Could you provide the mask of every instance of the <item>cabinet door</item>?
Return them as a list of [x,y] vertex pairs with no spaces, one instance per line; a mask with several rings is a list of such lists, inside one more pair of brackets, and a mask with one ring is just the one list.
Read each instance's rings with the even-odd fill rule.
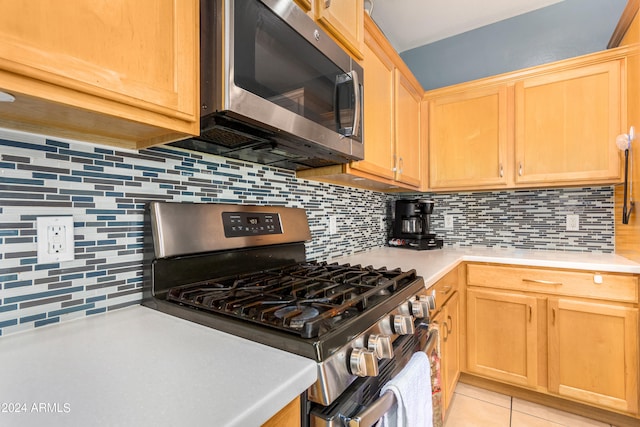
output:
[[300,399],[298,396],[288,404],[261,426],[262,427],[300,427],[301,423],[301,406]]
[[459,293],[455,292],[448,301],[445,306],[444,313],[443,325],[441,329],[442,337],[442,382],[444,386],[445,408],[445,412],[451,401],[460,373],[460,364],[459,360],[460,354],[459,338],[460,334],[459,318],[460,320],[459,309],[460,305],[459,300]]
[[517,385],[532,387],[536,386],[537,370],[537,316],[536,301],[534,297],[513,293],[467,289],[467,333],[468,371]]
[[363,67],[366,71],[366,83],[364,91],[364,134],[365,142],[364,147],[365,151],[364,160],[350,163],[352,168],[388,179],[394,179],[394,115],[393,107],[394,99],[393,95],[394,85],[394,65],[382,46],[372,37],[367,34],[365,39]]
[[620,155],[614,141],[622,129],[621,61],[603,63],[526,79],[515,85],[516,121],[515,155],[517,172],[516,184],[578,182],[582,181],[597,182],[617,182],[620,178]]
[[409,81],[400,71],[396,69],[395,74],[395,139],[396,167],[395,180],[415,187],[419,187],[421,182],[420,163],[420,102],[421,96]]
[[562,298],[550,298],[548,307],[549,371],[548,383],[550,392],[563,396],[626,412],[638,413],[638,309],[595,302],[585,302]]
[[[68,133],[86,127],[88,132],[102,126],[105,137],[117,138],[121,126],[124,140],[131,140],[127,132],[147,132],[139,138],[158,139],[162,136],[150,126],[197,134],[199,126],[198,88],[198,2],[193,0],[173,0],[143,1],[114,0],[110,1],[68,0],[62,3],[49,0],[34,0],[26,2],[0,2],[0,88],[22,97],[2,110],[3,116],[31,124],[67,123]],[[120,119],[120,126],[115,122],[105,124],[88,115],[86,111],[97,112]],[[77,107],[72,125],[65,116],[73,113],[63,107]],[[135,129],[131,122],[141,123],[150,129]],[[34,103],[34,98],[50,101],[46,106]]]
[[316,0],[314,4],[315,19],[358,59],[363,59],[362,48],[364,37],[364,9],[363,0]]
[[489,88],[473,89],[462,93],[440,97],[430,102],[429,121],[429,154],[430,188],[481,188],[485,186],[497,187],[506,185],[511,166],[508,162],[507,151],[508,144],[507,89],[506,85]]

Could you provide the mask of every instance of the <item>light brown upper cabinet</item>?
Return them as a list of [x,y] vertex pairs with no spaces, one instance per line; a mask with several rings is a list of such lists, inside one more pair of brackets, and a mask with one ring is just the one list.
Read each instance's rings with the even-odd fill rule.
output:
[[391,180],[394,179],[394,98],[394,87],[395,83],[394,74],[394,63],[381,44],[367,32],[365,39],[363,67],[366,75],[366,82],[364,91],[364,113],[365,157],[363,161],[352,162],[351,167],[357,170]]
[[199,24],[198,0],[157,0],[96,2],[87,0],[70,0],[60,3],[47,0],[33,0],[26,2],[1,2],[0,7],[0,89],[15,96],[15,103],[0,103],[0,116],[3,126],[53,135],[134,148],[138,148],[187,137],[199,133]]
[[429,186],[434,189],[496,187],[507,186],[507,178],[511,170],[508,153],[507,85],[500,85],[486,88],[482,87],[462,92],[436,97],[429,102]]
[[398,67],[399,58],[394,58],[396,54],[372,21],[368,18],[365,42],[365,57],[363,62],[366,76],[364,97],[365,103],[364,131],[365,143],[365,160],[351,163],[352,169],[386,179],[391,183],[407,188],[419,188],[421,183],[420,134],[420,106],[422,91],[412,80],[414,76],[409,76],[408,72]]
[[633,46],[604,51],[426,92],[422,102],[429,104],[429,136],[428,147],[429,181],[427,186],[423,183],[423,190],[447,191],[613,184],[621,181],[620,153],[615,144],[616,136],[626,130],[626,59],[634,53]]
[[614,140],[622,130],[621,59],[525,79],[515,84],[515,136],[516,184],[555,184],[585,182],[593,183],[604,182],[614,182],[620,179],[620,156]]
[[305,170],[296,172],[298,177],[387,192],[394,191],[419,190],[424,179],[424,163],[421,157],[424,120],[421,116],[421,104],[423,89],[376,25],[367,14],[365,18],[365,35],[363,68],[365,73],[364,82],[364,160],[342,165],[337,165]]
[[395,181],[419,188],[421,183],[420,166],[420,103],[421,95],[404,74],[396,68],[395,75],[395,156],[396,160],[395,173]]
[[357,59],[363,59],[364,25],[363,27],[364,11],[363,0],[315,0],[314,5],[314,18],[331,34]]

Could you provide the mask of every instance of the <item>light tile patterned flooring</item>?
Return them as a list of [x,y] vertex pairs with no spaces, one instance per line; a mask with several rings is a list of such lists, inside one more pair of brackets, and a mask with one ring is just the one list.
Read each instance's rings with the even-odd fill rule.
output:
[[478,388],[458,382],[445,422],[445,427],[611,427],[604,423],[533,403],[509,396]]

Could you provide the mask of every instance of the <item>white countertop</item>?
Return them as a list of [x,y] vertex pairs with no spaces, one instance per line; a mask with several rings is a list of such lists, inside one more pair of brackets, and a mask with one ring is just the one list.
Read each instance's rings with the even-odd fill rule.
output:
[[348,256],[336,258],[332,260],[341,263],[346,263],[368,265],[378,268],[384,266],[388,268],[415,269],[418,275],[423,277],[427,286],[433,284],[459,263],[466,261],[511,264],[515,265],[585,270],[596,272],[612,272],[640,274],[640,264],[618,255],[591,253],[555,251],[478,248],[474,247],[464,248],[450,248],[422,251],[413,250],[404,248],[384,247]]
[[[140,306],[133,307],[0,338],[0,426],[7,426],[243,426],[259,426],[316,381],[316,363],[312,360],[258,344]],[[27,412],[15,413],[16,405]]]

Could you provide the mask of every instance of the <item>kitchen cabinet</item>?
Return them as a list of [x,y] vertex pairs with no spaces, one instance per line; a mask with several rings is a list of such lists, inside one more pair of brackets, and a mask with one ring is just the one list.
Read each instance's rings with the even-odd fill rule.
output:
[[444,392],[445,412],[452,400],[454,391],[460,375],[460,345],[459,341],[460,337],[460,303],[459,292],[455,291],[443,309],[442,338],[442,380]]
[[315,0],[313,5],[314,13],[314,17],[319,24],[327,31],[357,59],[363,59],[364,26],[363,22],[364,16],[364,7],[363,0]]
[[450,272],[433,285],[432,289],[435,291],[436,305],[431,321],[439,325],[440,337],[440,373],[445,413],[450,404],[460,375],[460,348],[461,324],[460,307],[461,305],[459,287],[460,268],[456,268]]
[[537,380],[537,305],[534,297],[511,292],[468,289],[467,294],[467,365],[468,371],[517,385],[529,387],[535,387]]
[[549,391],[558,395],[626,412],[637,413],[638,403],[638,309],[600,302],[581,301],[563,297],[551,297],[549,301],[548,321],[549,327]]
[[509,121],[507,115],[507,84],[499,86],[474,88],[463,92],[449,94],[434,98],[424,103],[429,105],[429,184],[432,189],[454,189],[487,187],[496,188],[507,186],[511,168],[508,155],[508,143]]
[[366,79],[364,92],[364,112],[365,160],[350,163],[352,169],[390,180],[394,180],[394,134],[395,130],[394,121],[394,88],[396,84],[394,74],[395,66],[385,46],[372,36],[368,30],[365,38],[363,68],[365,69]]
[[363,67],[365,71],[364,88],[364,143],[365,151],[364,160],[342,165],[330,166],[296,172],[298,177],[369,189],[379,191],[396,191],[419,190],[424,176],[424,165],[422,155],[422,139],[424,135],[423,118],[421,114],[421,102],[423,90],[415,78],[370,17],[365,15],[365,38]]
[[266,422],[261,427],[301,427],[301,414],[300,397],[294,399]]
[[396,164],[395,169],[395,181],[414,187],[419,188],[421,183],[420,132],[420,105],[421,93],[411,83],[406,76],[396,69],[395,76],[395,147]]
[[[628,1],[609,43],[607,48],[613,48],[619,46],[635,45],[635,53],[627,56],[627,75],[627,127],[634,126],[637,133],[640,128],[640,60],[640,29],[640,0]],[[623,185],[615,187],[615,249],[616,253],[632,260],[640,262],[640,223],[637,211],[631,216],[628,224],[622,224],[622,215],[625,189]],[[632,184],[627,188],[630,200],[640,200],[640,167],[631,167],[629,171],[629,180]],[[629,159],[640,159],[640,147],[634,142],[631,146]]]
[[626,71],[628,58],[637,53],[633,47],[622,47],[426,92],[422,101],[429,104],[429,183],[423,182],[423,190],[448,191],[614,184],[621,180],[620,153],[614,142],[616,136],[626,129]]
[[365,140],[365,160],[351,163],[351,168],[355,170],[392,180],[406,188],[418,188],[421,182],[420,165],[420,105],[422,90],[398,66],[399,58],[394,59],[395,52],[373,22],[368,17],[366,29],[364,66],[366,77],[364,100],[365,104],[364,130]]
[[638,414],[638,290],[638,277],[633,275],[507,266],[469,263],[467,267],[467,367],[469,372],[515,385],[529,387],[537,391],[628,414]]
[[3,2],[0,6],[0,90],[14,95],[15,103],[0,103],[0,114],[3,126],[45,134],[132,148],[138,148],[188,137],[199,133],[199,47],[198,2],[194,0],[131,1],[119,0],[98,3],[85,0],[69,0],[62,6],[49,0],[36,0],[27,2]]
[[517,171],[516,184],[554,184],[586,182],[617,182],[620,178],[620,153],[614,142],[616,137],[623,129],[621,120],[622,108],[621,76],[622,60],[614,60],[545,75],[537,76],[524,79],[515,83],[515,155]]

